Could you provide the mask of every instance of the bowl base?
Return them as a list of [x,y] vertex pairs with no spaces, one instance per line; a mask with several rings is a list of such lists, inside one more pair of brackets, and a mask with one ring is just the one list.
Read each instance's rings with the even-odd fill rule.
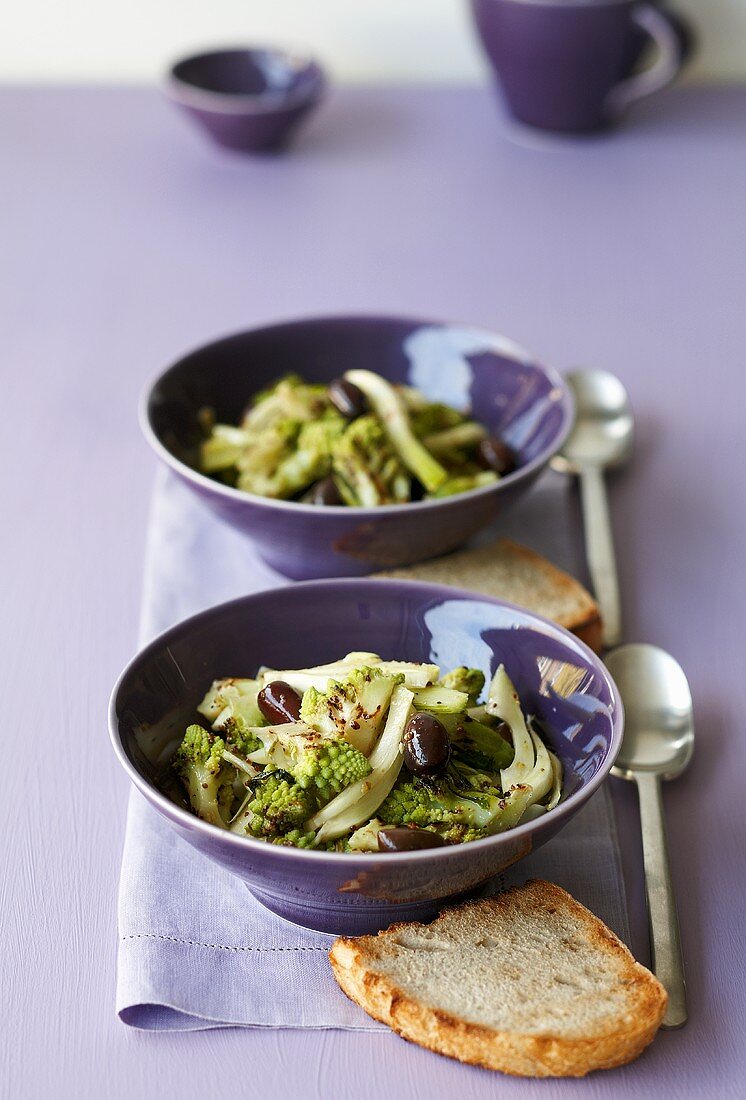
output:
[[359,935],[377,932],[398,921],[417,921],[428,922],[434,919],[445,904],[453,903],[461,899],[456,897],[438,899],[434,901],[382,905],[348,906],[337,904],[310,903],[303,898],[291,899],[267,893],[247,884],[247,888],[254,898],[274,914],[294,925],[313,931],[333,935]]

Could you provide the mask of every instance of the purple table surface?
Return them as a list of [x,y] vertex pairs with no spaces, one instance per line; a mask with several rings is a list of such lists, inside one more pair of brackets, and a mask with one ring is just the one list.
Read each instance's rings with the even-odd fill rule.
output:
[[[262,1083],[262,1097],[544,1097],[743,1096],[745,829],[743,688],[744,407],[746,90],[689,89],[657,97],[613,137],[559,142],[511,136],[486,90],[361,90],[338,92],[307,128],[289,157],[252,161],[214,153],[152,91],[50,89],[0,92],[3,419],[2,656],[6,725],[34,750],[14,755],[0,807],[2,824],[0,1093],[7,1097],[222,1096],[227,1073]],[[612,497],[628,638],[658,642],[684,663],[695,698],[699,745],[691,772],[664,793],[689,980],[690,1022],[684,1031],[662,1034],[637,1064],[578,1083],[520,1082],[449,1062],[387,1035],[259,1030],[150,1035],[130,1031],[114,1017],[116,895],[127,788],[109,747],[104,719],[110,684],[135,647],[144,534],[154,463],[136,427],[136,399],[145,381],[182,350],[224,332],[281,317],[351,310],[391,311],[472,321],[509,334],[561,369],[585,363],[617,371],[630,390],[639,418],[639,443],[632,468],[614,479]],[[620,827],[637,923],[636,949],[644,954],[634,795],[616,781]]]

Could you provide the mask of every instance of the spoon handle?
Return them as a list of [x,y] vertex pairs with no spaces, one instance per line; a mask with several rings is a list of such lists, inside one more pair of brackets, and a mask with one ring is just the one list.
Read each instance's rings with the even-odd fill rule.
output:
[[621,636],[620,598],[615,556],[603,472],[599,466],[583,466],[580,471],[581,498],[584,522],[586,553],[594,591],[600,607],[603,629],[603,642],[606,647],[612,647],[619,643]]
[[653,970],[667,991],[669,1000],[662,1026],[669,1029],[683,1026],[687,1019],[685,980],[678,918],[670,874],[663,814],[660,779],[657,775],[649,773],[635,773],[635,780],[638,788]]

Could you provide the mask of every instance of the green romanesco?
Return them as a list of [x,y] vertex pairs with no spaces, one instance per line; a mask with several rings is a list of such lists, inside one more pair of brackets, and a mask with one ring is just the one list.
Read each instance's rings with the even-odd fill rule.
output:
[[448,826],[428,827],[431,831],[435,832],[448,844],[461,844],[476,840],[482,839],[486,836],[491,835],[487,830],[480,829],[462,824],[453,824]]
[[252,431],[250,443],[237,459],[235,464],[238,471],[237,487],[241,490],[264,496],[279,498],[289,495],[288,487],[280,477],[279,472],[284,462],[293,455],[301,428],[301,421],[294,419],[277,420],[265,429]]
[[282,726],[273,727],[273,740],[267,747],[267,752],[272,764],[290,773],[300,787],[311,794],[316,801],[314,809],[325,804],[350,785],[365,778],[372,769],[366,757],[344,738],[337,736],[330,737],[310,728],[297,732],[287,733]]
[[263,430],[252,433],[248,447],[240,454],[235,463],[239,473],[237,484],[240,489],[269,497],[286,499],[297,495],[330,472],[332,463],[332,448],[345,431],[346,422],[336,411],[328,410],[314,420],[287,419],[278,421]]
[[369,755],[382,726],[394,687],[405,680],[403,674],[390,674],[372,666],[351,670],[342,682],[329,678],[325,692],[310,686],[304,693],[300,713],[301,721],[329,737],[343,737],[365,755]]
[[326,386],[318,383],[306,383],[296,374],[290,374],[280,379],[257,394],[244,414],[240,427],[252,433],[260,432],[282,421],[288,420],[305,422],[314,420],[331,407]]
[[314,793],[305,789],[286,772],[272,769],[263,773],[248,784],[249,793],[232,827],[233,831],[257,837],[274,838],[295,831],[300,831],[304,821],[309,817],[315,807]]
[[214,682],[197,709],[212,722],[212,727],[238,755],[245,757],[261,748],[262,743],[258,737],[251,732],[251,727],[261,726],[266,722],[258,706],[257,699],[260,688],[258,681],[246,679],[224,679]]
[[222,756],[226,744],[223,739],[195,724],[188,727],[173,760],[173,767],[184,783],[193,812],[202,819],[214,825],[222,826],[226,824],[223,814],[230,811],[233,795],[234,769],[224,764]]
[[440,678],[439,684],[444,687],[464,692],[469,696],[469,702],[471,706],[475,705],[485,686],[485,674],[479,669],[462,666],[452,670]]
[[410,478],[404,466],[397,456],[382,425],[376,416],[370,414],[358,418],[352,422],[334,445],[332,457],[332,468],[337,486],[344,501],[351,506],[368,507],[409,501],[411,497]]
[[300,828],[296,828],[282,835],[271,838],[271,843],[282,846],[289,846],[301,848],[310,848],[315,847],[315,832],[305,832]]
[[403,774],[377,812],[379,819],[388,825],[404,825],[411,824],[421,827],[449,828],[455,826],[486,833],[498,832],[504,827],[502,819],[511,799],[496,786],[493,777],[465,767],[451,764],[444,775],[432,778],[419,777]]

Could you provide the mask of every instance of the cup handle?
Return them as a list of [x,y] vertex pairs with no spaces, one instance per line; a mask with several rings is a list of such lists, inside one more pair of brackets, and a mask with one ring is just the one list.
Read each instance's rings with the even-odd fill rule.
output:
[[658,49],[659,56],[651,67],[623,81],[612,89],[607,98],[606,107],[609,114],[616,116],[621,114],[634,102],[658,91],[672,82],[688,59],[693,49],[693,35],[687,23],[680,15],[667,12],[659,7],[644,3],[633,9],[631,17],[635,24],[652,38]]

